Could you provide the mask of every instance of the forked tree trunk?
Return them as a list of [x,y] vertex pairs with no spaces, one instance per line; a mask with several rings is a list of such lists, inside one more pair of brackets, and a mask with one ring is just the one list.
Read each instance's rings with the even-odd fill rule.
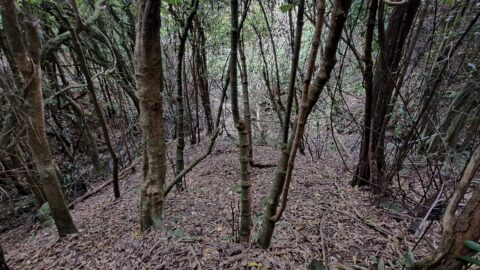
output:
[[163,196],[165,180],[166,166],[166,159],[164,135],[164,126],[162,106],[163,75],[162,64],[160,38],[160,9],[161,1],[157,0],[138,0],[137,5],[136,40],[135,47],[135,73],[137,85],[137,90],[140,102],[141,119],[141,123],[144,139],[144,167],[140,206],[141,216],[141,229],[146,230],[152,227],[158,230],[161,226],[161,221],[164,197]]
[[[70,30],[71,32],[73,45],[80,65],[80,69],[83,75],[87,85],[87,89],[91,100],[94,106],[95,112],[99,120],[103,136],[105,140],[110,156],[112,160],[112,180],[114,195],[115,198],[120,198],[119,177],[118,179],[119,167],[119,163],[118,156],[114,148],[109,132],[105,115],[96,95],[95,87],[94,87],[91,75],[87,65],[83,50],[80,44],[77,34],[74,29],[70,24]],[[65,22],[68,24],[67,18],[64,18]],[[75,0],[72,0],[72,3],[75,3]]]
[[32,152],[32,156],[36,166],[46,198],[49,204],[53,218],[60,236],[77,232],[76,228],[68,210],[56,173],[54,160],[51,153],[45,131],[44,107],[42,93],[42,86],[40,62],[40,42],[38,32],[32,22],[24,21],[26,35],[28,38],[29,50],[28,52],[23,39],[24,35],[17,17],[17,12],[14,0],[0,0],[2,11],[3,23],[7,39],[12,52],[16,68],[19,70],[22,77],[23,85],[17,89],[25,89],[24,93],[18,93],[18,95],[26,97],[22,115],[27,131],[27,140]]
[[[321,17],[323,16],[324,8],[323,2],[318,3],[317,9],[319,17],[315,29],[314,38],[309,58],[309,70],[306,77],[305,86],[299,111],[296,122],[295,134],[288,141],[287,148],[283,150],[279,161],[277,167],[275,179],[265,208],[259,243],[264,248],[269,248],[276,222],[280,219],[286,204],[291,176],[293,170],[296,152],[300,145],[305,129],[305,125],[312,110],[330,77],[333,69],[336,63],[336,52],[342,33],[343,28],[351,5],[351,0],[337,0],[334,4],[330,25],[330,32],[327,39],[324,54],[318,70],[311,85],[309,80],[313,73],[313,69],[318,49],[318,43],[321,35],[322,23]],[[280,196],[282,196],[282,206],[277,210],[280,200]]]
[[[382,183],[385,167],[385,155],[384,151],[385,137],[385,129],[387,124],[387,114],[392,96],[399,73],[400,69],[400,61],[403,55],[403,48],[413,23],[417,11],[420,4],[420,0],[410,0],[405,4],[395,8],[390,18],[386,32],[383,31],[383,19],[379,22],[379,26],[380,51],[377,57],[377,64],[373,78],[371,102],[371,111],[365,112],[370,114],[370,121],[365,121],[365,123],[370,125],[363,128],[368,129],[369,135],[363,137],[362,147],[364,151],[360,158],[353,184],[356,185],[371,185],[378,194],[386,187],[387,183]],[[371,87],[366,83],[366,91],[370,91],[367,87]],[[368,162],[364,159],[367,158]]]

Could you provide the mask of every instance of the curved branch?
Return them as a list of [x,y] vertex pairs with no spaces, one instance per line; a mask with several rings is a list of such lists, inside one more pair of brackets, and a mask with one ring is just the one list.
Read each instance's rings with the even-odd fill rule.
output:
[[[46,42],[44,47],[41,53],[42,59],[46,59],[47,57],[61,45],[72,38],[71,31],[66,31],[50,39]],[[94,22],[98,19],[100,15],[102,10],[105,9],[104,2],[105,4],[105,0],[99,0],[95,2],[95,6],[93,14],[84,22],[78,25],[77,29],[74,30],[78,34],[85,30],[87,28]]]

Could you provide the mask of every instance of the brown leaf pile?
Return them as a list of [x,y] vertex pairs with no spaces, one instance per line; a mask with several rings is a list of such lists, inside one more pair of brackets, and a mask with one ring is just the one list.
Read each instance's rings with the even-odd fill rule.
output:
[[[349,187],[350,174],[343,172],[338,160],[314,160],[300,155],[297,160],[287,208],[275,231],[272,247],[266,251],[253,244],[246,246],[232,242],[232,211],[237,219],[239,200],[239,194],[235,192],[239,179],[238,151],[234,144],[224,141],[219,141],[212,155],[187,175],[187,191],[173,191],[166,200],[163,231],[152,231],[142,234],[139,230],[139,198],[141,175],[137,173],[122,178],[122,198],[114,202],[111,187],[77,205],[72,214],[81,233],[60,240],[53,228],[40,229],[39,225],[30,223],[1,235],[0,240],[4,247],[8,264],[14,269],[240,269],[293,269],[306,268],[313,259],[327,263],[340,269],[367,269],[381,256],[385,261],[388,270],[401,268],[398,263],[415,243],[412,234],[407,229],[411,222],[410,218],[394,219],[384,210],[373,205],[368,193]],[[254,239],[258,237],[264,198],[270,189],[275,167],[267,168],[252,168],[254,208]],[[254,160],[263,163],[275,163],[280,150],[257,146],[254,152]],[[435,242],[437,229],[430,233],[417,249],[416,254],[425,254]],[[187,150],[192,160],[201,150],[201,145]]]

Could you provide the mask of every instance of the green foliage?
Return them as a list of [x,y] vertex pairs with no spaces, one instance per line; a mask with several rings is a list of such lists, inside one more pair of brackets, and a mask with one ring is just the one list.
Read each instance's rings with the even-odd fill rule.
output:
[[464,245],[470,249],[477,252],[480,252],[480,243],[479,243],[472,241],[468,240],[464,242]]
[[183,5],[181,4],[185,1],[181,0],[167,0],[166,2],[169,4],[177,6]]
[[177,238],[182,238],[184,234],[183,230],[179,229],[181,228],[177,228],[172,232],[169,234],[174,238],[179,239]]
[[457,258],[468,263],[470,263],[477,266],[480,266],[480,260],[474,258],[469,256],[461,256]]
[[456,0],[443,0],[444,4],[447,6],[452,6],[455,1]]
[[[470,151],[466,150],[462,150],[464,151],[455,151],[448,154],[448,157],[453,165],[457,167],[461,167],[465,166],[466,162],[470,156]],[[442,168],[442,171],[446,172],[449,170],[446,168]]]
[[456,258],[460,260],[472,264],[476,266],[480,266],[480,261],[478,258],[480,255],[480,243],[476,243],[478,242],[468,240],[464,242],[464,245],[471,250],[476,252],[476,254],[472,256],[461,256]]
[[45,202],[37,211],[37,217],[42,227],[48,227],[53,225],[54,223],[53,219],[51,215],[51,210],[49,206],[48,202]]
[[386,200],[388,201],[384,201],[380,204],[383,208],[392,210],[396,212],[404,212],[406,209],[400,204],[393,201]]
[[358,95],[363,95],[364,93],[364,88],[362,82],[356,82],[358,83],[354,83],[350,85],[352,92]]
[[241,193],[241,186],[238,184],[236,184],[236,185],[232,187],[232,191],[239,194]]
[[415,261],[414,256],[414,255],[413,251],[408,251],[406,257],[406,266],[408,267],[412,265],[413,265],[414,261]]
[[289,3],[282,5],[279,7],[281,11],[281,12],[285,13],[291,10],[292,8],[293,10],[294,5]]
[[313,259],[307,267],[308,270],[322,270],[327,269],[326,267],[323,263],[316,259]]
[[365,13],[365,11],[366,9],[362,7],[364,1],[358,0],[357,1],[353,1],[350,10],[349,15],[353,17],[359,16],[361,13]]
[[413,251],[408,251],[404,258],[397,261],[396,264],[399,268],[404,268],[409,267],[413,265],[415,261],[415,259]]

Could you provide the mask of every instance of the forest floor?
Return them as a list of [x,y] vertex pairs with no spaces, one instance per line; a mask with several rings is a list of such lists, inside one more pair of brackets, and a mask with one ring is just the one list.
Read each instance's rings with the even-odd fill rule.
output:
[[[330,263],[336,269],[368,269],[381,257],[384,261],[387,269],[401,269],[400,263],[415,244],[414,233],[408,230],[412,222],[411,217],[391,216],[391,211],[374,205],[369,192],[350,187],[351,173],[343,170],[341,161],[333,156],[314,161],[308,156],[298,156],[287,208],[275,231],[271,249],[264,250],[254,244],[246,246],[233,243],[232,222],[238,218],[239,195],[238,190],[239,169],[238,152],[235,144],[220,137],[212,154],[191,172],[187,176],[187,190],[182,192],[175,190],[166,198],[164,213],[165,230],[141,233],[139,229],[139,207],[141,175],[141,162],[136,166],[136,170],[121,178],[122,197],[115,201],[110,186],[79,204],[71,211],[80,233],[59,239],[53,227],[41,228],[38,222],[31,221],[1,235],[0,240],[6,251],[7,262],[14,269],[246,269],[305,269],[314,260]],[[270,189],[275,167],[263,168],[252,168],[254,208],[254,225],[252,238],[257,240],[264,198]],[[276,162],[280,150],[264,146],[255,146],[254,161],[264,164]],[[435,243],[438,232],[437,228],[428,233],[415,251],[416,257],[425,254]],[[186,151],[191,160],[203,151],[206,141],[199,146],[191,147]]]

